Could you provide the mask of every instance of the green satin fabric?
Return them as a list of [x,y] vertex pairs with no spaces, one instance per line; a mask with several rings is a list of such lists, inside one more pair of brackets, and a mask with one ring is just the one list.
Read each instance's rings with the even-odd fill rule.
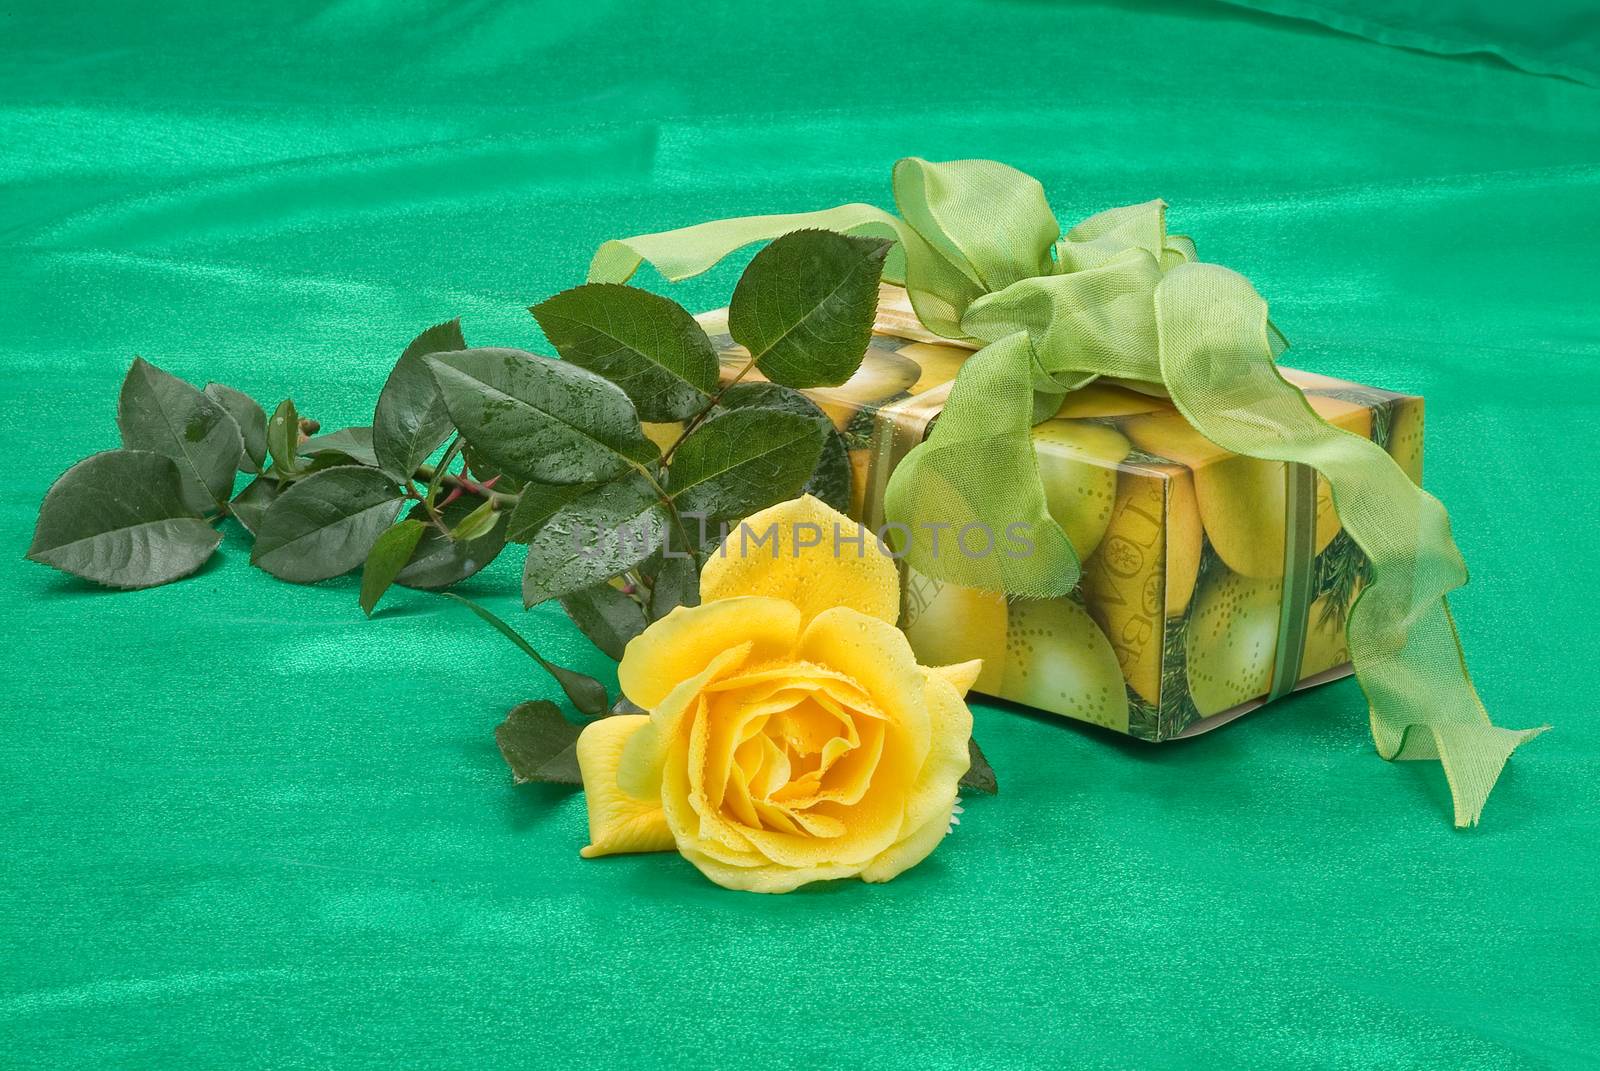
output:
[[1310,22],[1386,44],[1446,55],[1487,54],[1532,73],[1565,77],[1591,86],[1600,85],[1600,16],[1591,0],[1538,0],[1513,4],[1500,0],[1222,0],[1236,5]]
[[[1441,503],[1413,484],[1382,446],[1327,425],[1273,367],[1275,336],[1262,299],[1242,276],[1199,260],[1191,240],[1167,234],[1162,201],[1105,210],[1062,234],[1037,180],[991,160],[937,164],[911,157],[896,164],[893,185],[901,220],[858,204],[805,215],[738,219],[604,244],[590,269],[595,281],[626,281],[644,258],[672,280],[706,269],[742,245],[798,227],[895,228],[903,259],[892,268],[925,326],[939,335],[983,346],[965,362],[930,436],[897,465],[885,491],[885,515],[910,533],[906,559],[924,575],[1028,598],[1060,596],[1076,587],[1081,565],[1065,533],[1048,512],[1030,430],[1038,413],[1054,414],[1065,394],[1103,376],[1164,388],[1196,431],[1232,453],[1308,466],[1327,478],[1342,524],[1371,561],[1375,578],[1356,601],[1347,628],[1351,661],[1368,700],[1373,739],[1384,759],[1439,759],[1449,782],[1456,826],[1474,826],[1509,754],[1543,729],[1507,730],[1492,724],[1471,682],[1444,596],[1467,579]],[[1019,523],[1035,550],[1026,557],[938,554],[937,531],[1008,532]]]
[[[101,3],[10,5],[0,75],[0,450],[10,482],[0,504],[6,680],[0,735],[0,1065],[22,1068],[708,1066],[723,1052],[762,1068],[1578,1068],[1600,1051],[1600,722],[1593,716],[1595,457],[1600,457],[1600,343],[1590,266],[1600,245],[1600,93],[1487,61],[1422,55],[1218,5],[1103,3],[645,4]],[[418,329],[460,313],[469,341],[544,349],[525,307],[577,282],[603,239],[709,219],[847,203],[890,204],[889,165],[906,155],[1003,159],[1038,177],[1068,223],[1109,205],[1166,197],[1172,225],[1267,294],[1299,367],[1428,397],[1426,486],[1447,504],[1474,582],[1451,600],[1485,703],[1508,725],[1559,724],[1509,765],[1477,830],[1449,830],[1445,783],[1427,763],[1374,763],[1355,680],[1299,693],[1207,736],[1153,747],[1001,703],[975,703],[977,735],[1001,777],[1001,796],[967,801],[962,825],[926,863],[894,882],[764,898],[725,893],[671,854],[586,861],[583,799],[510,782],[491,732],[512,702],[561,694],[508,644],[438,597],[397,591],[365,621],[355,577],[299,588],[249,568],[249,542],[228,523],[219,559],[195,578],[150,592],[99,594],[21,558],[48,482],[79,457],[113,444],[116,387],[134,353],[199,382],[211,376],[271,402],[288,394],[331,429],[367,421],[385,370]],[[558,659],[602,675],[610,669],[552,606],[522,613],[510,554],[464,587]],[[724,305],[740,266],[730,262],[669,290],[692,309]]]

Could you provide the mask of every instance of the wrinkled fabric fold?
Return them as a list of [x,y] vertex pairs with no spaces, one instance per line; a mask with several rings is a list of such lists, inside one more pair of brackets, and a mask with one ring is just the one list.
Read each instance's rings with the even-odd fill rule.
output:
[[1396,0],[1379,6],[1364,0],[1220,0],[1226,4],[1284,18],[1308,22],[1388,46],[1416,50],[1446,57],[1489,54],[1528,74],[1566,78],[1590,86],[1600,85],[1600,48],[1593,33],[1584,31],[1593,25],[1594,7],[1583,0],[1547,0],[1531,6],[1470,0],[1448,1]]
[[[1543,729],[1509,730],[1493,726],[1473,687],[1444,596],[1467,578],[1442,505],[1413,484],[1380,446],[1327,425],[1277,372],[1273,361],[1283,345],[1261,298],[1241,275],[1198,261],[1192,241],[1165,233],[1165,205],[1159,200],[1098,213],[1062,235],[1037,180],[991,160],[936,163],[911,158],[896,164],[893,183],[899,218],[861,204],[818,212],[730,220],[605,243],[595,257],[590,280],[624,282],[645,259],[671,280],[701,272],[737,248],[801,227],[828,227],[897,237],[909,300],[929,331],[982,347],[965,363],[932,432],[894,470],[885,493],[886,516],[903,529],[909,563],[928,576],[1023,597],[1060,596],[1075,588],[1081,567],[1069,539],[1048,513],[1030,435],[1031,424],[1055,411],[1051,402],[1103,375],[1164,390],[1197,431],[1223,449],[1247,456],[1310,465],[1327,479],[1344,527],[1372,561],[1375,580],[1361,596],[1347,625],[1352,664],[1370,705],[1373,740],[1384,759],[1439,758],[1450,784],[1457,826],[1474,826],[1509,753]],[[1031,554],[957,554],[953,537],[969,526],[1022,536]]]

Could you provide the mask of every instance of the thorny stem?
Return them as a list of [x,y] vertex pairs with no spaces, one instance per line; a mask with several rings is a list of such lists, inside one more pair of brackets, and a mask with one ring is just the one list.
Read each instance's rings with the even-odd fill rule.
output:
[[[497,509],[511,509],[520,501],[520,495],[501,492],[492,490],[493,480],[481,483],[463,475],[446,473],[439,476],[440,483],[456,491],[489,499],[494,502]],[[424,481],[432,481],[437,474],[434,466],[425,464],[418,467],[416,479]]]
[[[465,464],[460,474],[449,473],[449,468],[464,449],[464,442],[458,435],[446,449],[438,465],[422,464],[410,480],[406,481],[403,490],[405,497],[419,503],[427,515],[429,523],[446,538],[453,538],[450,527],[445,520],[442,510],[465,493],[488,499],[496,511],[515,505],[518,497],[499,494],[492,490],[493,484],[499,480],[498,475],[485,482],[479,482],[469,478]],[[441,501],[435,501],[440,487],[448,487],[449,491]],[[412,481],[426,482],[426,492],[419,492]]]
[[[446,536],[450,531],[440,511],[463,494],[470,494],[493,503],[496,510],[510,510],[520,502],[520,494],[494,491],[492,486],[500,479],[499,475],[482,482],[471,479],[465,472],[454,474],[447,471],[457,452],[452,447],[440,461],[444,468],[426,463],[419,465],[411,480],[404,486],[404,497],[422,504],[429,516],[430,523]],[[630,466],[643,477],[661,501],[686,549],[692,552],[696,545],[689,535],[669,493],[654,477],[648,467],[631,461]],[[753,357],[710,398],[706,406],[689,421],[684,431],[662,457],[663,466],[682,442],[714,409],[728,389],[738,383],[755,365]],[[428,495],[417,491],[411,481],[424,482],[431,487],[436,483],[452,490],[443,500],[435,504]]]
[[646,466],[630,462],[631,466],[643,477],[657,495],[661,503],[665,507],[674,526],[683,542],[684,549],[692,551],[696,544],[689,537],[672,497],[655,479]]
[[728,390],[740,382],[755,366],[755,358],[751,357],[732,378],[720,386],[716,393],[712,395],[706,405],[688,421],[682,433],[673,443],[663,456],[662,463],[667,464],[676,451],[690,434],[698,428],[716,407]]

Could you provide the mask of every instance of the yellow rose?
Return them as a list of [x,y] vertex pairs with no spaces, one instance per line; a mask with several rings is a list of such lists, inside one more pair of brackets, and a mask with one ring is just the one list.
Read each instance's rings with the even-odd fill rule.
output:
[[[959,780],[968,768],[971,716],[963,697],[981,667],[976,661],[938,669],[919,666],[903,633],[895,627],[900,602],[897,568],[868,530],[809,496],[764,510],[737,528],[701,570],[701,606],[676,609],[630,642],[618,669],[622,692],[647,714],[610,716],[586,727],[576,747],[588,805],[591,842],[583,856],[676,849],[718,885],[757,892],[785,892],[814,881],[851,877],[885,882],[923,860],[949,831]],[[771,527],[777,540],[756,543]]]

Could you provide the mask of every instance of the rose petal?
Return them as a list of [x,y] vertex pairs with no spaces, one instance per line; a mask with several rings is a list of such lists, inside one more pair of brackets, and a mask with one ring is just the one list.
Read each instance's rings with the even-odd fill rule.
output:
[[816,794],[817,800],[852,806],[861,802],[872,783],[882,758],[885,740],[891,732],[882,722],[870,722],[862,727],[862,744],[844,755],[830,767]]
[[772,894],[785,893],[813,882],[853,877],[860,872],[860,864],[826,863],[804,867],[782,868],[765,865],[732,865],[692,846],[685,846],[680,849],[682,855],[702,872],[708,879],[721,886],[733,890]]
[[858,807],[848,814],[832,813],[830,805],[820,805],[810,811],[813,816],[835,824],[841,831],[837,837],[822,837],[757,828],[742,830],[755,851],[779,867],[802,869],[823,866],[848,866],[857,871],[892,846],[899,833],[898,811],[893,816]]
[[929,742],[929,720],[924,706],[925,674],[918,665],[904,634],[891,624],[842,606],[818,614],[804,629],[797,650],[801,658],[824,665],[851,677],[906,738],[912,753],[907,757],[918,767],[926,755]]
[[617,771],[623,750],[629,738],[650,721],[646,715],[619,715],[601,719],[586,726],[578,740],[576,753],[584,784],[591,843],[579,852],[585,859],[620,853],[666,851],[674,848],[674,839],[665,821],[659,798],[640,799],[623,791],[617,781]]
[[655,705],[649,716],[649,723],[632,735],[624,748],[618,771],[618,781],[626,792],[641,798],[659,796],[663,764],[668,750],[676,738],[687,736],[685,720],[693,711],[706,702],[702,694],[706,684],[742,664],[750,653],[752,645],[746,641],[714,656],[703,670],[679,684]]
[[907,799],[905,825],[902,831],[906,836],[941,813],[947,816],[957,794],[960,780],[970,766],[971,712],[962,698],[948,681],[931,670],[924,670],[926,683],[925,702],[930,719],[931,745],[926,761],[917,776],[914,789]]
[[[691,790],[703,793],[712,808],[722,805],[727,788],[728,780],[740,749],[760,732],[769,713],[786,705],[787,699],[770,697],[758,703],[741,704],[726,693],[713,693],[707,696],[706,717],[695,727],[698,734],[703,724],[706,737],[703,767],[691,767],[689,773]],[[747,778],[752,771],[745,770]]]
[[[870,530],[809,495],[762,510],[734,529],[719,549],[708,558],[701,572],[700,589],[703,604],[738,596],[773,596],[798,606],[805,621],[831,608],[843,606],[893,624],[899,616],[900,592],[897,564]],[[757,546],[770,529],[774,535]]]
[[751,659],[759,662],[790,652],[801,627],[800,611],[792,605],[776,598],[749,597],[728,599],[695,607],[678,607],[629,642],[618,668],[618,681],[624,695],[641,708],[652,709],[677,685],[701,672],[719,653],[746,641],[752,645]]
[[925,667],[930,672],[943,678],[952,685],[960,696],[965,697],[983,671],[983,659],[974,659],[965,662],[949,665],[933,667]]
[[938,846],[949,831],[951,814],[955,803],[953,794],[949,806],[943,813],[931,816],[908,836],[896,843],[871,862],[860,874],[861,880],[876,883],[888,881],[921,862]]
[[[680,851],[686,855],[692,847],[728,866],[760,866],[766,859],[753,851],[737,825],[706,805],[703,796],[693,792],[688,784],[690,741],[681,735],[665,750],[660,795],[664,817]],[[749,801],[740,770],[733,769],[728,784],[728,797]],[[753,824],[756,815],[751,807],[748,818]]]

